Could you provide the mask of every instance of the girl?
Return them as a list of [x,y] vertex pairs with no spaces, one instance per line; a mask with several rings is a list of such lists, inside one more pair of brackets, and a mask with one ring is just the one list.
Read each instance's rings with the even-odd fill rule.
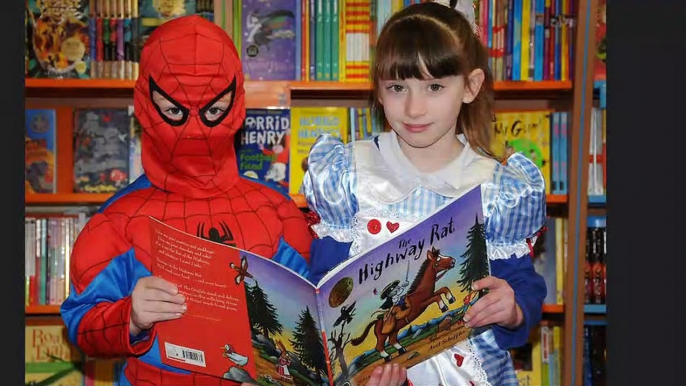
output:
[[471,1],[458,5],[453,2],[428,2],[412,5],[394,14],[385,25],[379,36],[372,73],[372,108],[392,130],[367,140],[345,144],[331,136],[321,136],[311,148],[303,188],[310,209],[318,214],[319,222],[311,227],[320,239],[312,247],[310,279],[315,281],[340,262],[389,238],[392,234],[386,229],[374,234],[367,230],[367,223],[373,219],[410,226],[447,201],[481,184],[488,250],[492,275],[474,283],[473,290],[488,289],[489,293],[473,306],[465,316],[466,324],[483,332],[408,370],[407,377],[415,386],[501,385],[518,386],[508,349],[524,345],[531,331],[540,321],[542,304],[546,290],[543,278],[534,271],[530,249],[544,223],[546,210],[544,178],[538,168],[521,154],[514,154],[500,163],[489,149],[492,127],[493,83],[485,49],[475,32]]

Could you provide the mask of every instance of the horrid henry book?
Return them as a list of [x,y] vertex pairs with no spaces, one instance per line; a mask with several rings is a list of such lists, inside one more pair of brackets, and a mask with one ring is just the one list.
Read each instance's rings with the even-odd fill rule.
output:
[[289,185],[290,124],[290,109],[267,108],[265,109],[246,109],[246,116],[243,127],[237,136],[237,154],[239,171],[242,175],[261,180],[273,182],[275,187],[283,193],[288,195]]
[[152,219],[152,273],[176,284],[187,299],[188,311],[181,318],[156,324],[162,362],[172,366],[248,383],[294,385],[306,384],[343,386],[364,385],[375,367],[389,362],[401,364],[409,368],[477,333],[463,324],[463,315],[485,292],[471,290],[472,283],[490,274],[486,245],[480,186],[476,187],[440,208],[426,219],[412,226],[372,220],[367,224],[370,232],[380,231],[384,226],[396,234],[393,238],[342,263],[315,284],[275,262],[236,248],[191,236]]

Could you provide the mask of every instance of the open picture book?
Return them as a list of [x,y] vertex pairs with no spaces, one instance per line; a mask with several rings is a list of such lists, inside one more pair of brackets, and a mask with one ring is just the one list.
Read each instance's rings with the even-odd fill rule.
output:
[[386,242],[351,258],[334,268],[315,285],[296,273],[275,262],[239,249],[200,238],[180,231],[151,218],[152,274],[176,284],[187,300],[188,310],[181,318],[156,324],[160,355],[166,365],[258,385],[364,385],[375,368],[388,362],[401,364],[409,368],[445,350],[469,337],[472,330],[463,324],[464,313],[486,292],[470,290],[472,283],[490,274],[483,219],[481,189],[477,186],[463,195],[450,201],[424,220],[404,229],[386,225],[398,233]]

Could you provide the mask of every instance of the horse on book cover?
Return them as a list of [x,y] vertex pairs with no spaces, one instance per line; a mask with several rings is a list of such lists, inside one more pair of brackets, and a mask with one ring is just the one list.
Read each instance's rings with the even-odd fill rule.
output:
[[436,290],[436,283],[447,271],[455,267],[455,258],[440,254],[440,250],[432,247],[427,253],[427,257],[420,268],[404,299],[404,304],[391,307],[382,318],[371,321],[366,327],[362,335],[352,340],[350,344],[357,346],[365,340],[371,328],[374,327],[374,333],[377,339],[376,350],[386,362],[391,360],[390,355],[385,352],[386,340],[397,349],[399,355],[406,353],[406,349],[398,342],[398,334],[400,330],[409,325],[425,311],[431,304],[436,303],[442,312],[448,311],[448,306],[443,302],[442,294],[446,297],[449,304],[455,303],[455,298],[448,287],[442,287]]

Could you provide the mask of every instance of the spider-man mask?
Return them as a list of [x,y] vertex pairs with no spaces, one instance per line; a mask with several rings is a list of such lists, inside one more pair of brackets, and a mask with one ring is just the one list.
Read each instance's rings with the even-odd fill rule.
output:
[[242,124],[245,117],[245,109],[242,66],[236,49],[230,38],[220,27],[198,16],[193,15],[170,20],[155,30],[148,39],[142,51],[140,63],[140,73],[136,83],[134,99],[135,113],[143,128],[142,147],[142,164],[147,176],[154,185],[164,190],[195,198],[207,198],[226,191],[234,185],[238,177],[233,137]]

